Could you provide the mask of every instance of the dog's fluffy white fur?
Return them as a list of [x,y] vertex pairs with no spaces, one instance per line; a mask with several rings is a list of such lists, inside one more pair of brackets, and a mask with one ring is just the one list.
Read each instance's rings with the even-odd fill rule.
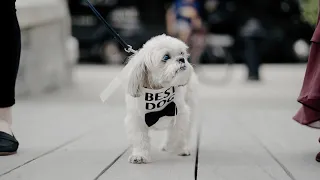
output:
[[175,103],[178,110],[176,116],[166,116],[160,119],[164,122],[170,122],[166,129],[166,137],[162,150],[174,152],[178,155],[185,156],[191,155],[188,146],[193,118],[193,111],[196,101],[196,88],[198,84],[197,77],[192,66],[188,61],[189,54],[187,53],[188,47],[184,42],[176,38],[163,34],[154,37],[147,41],[140,50],[137,51],[130,59],[128,64],[132,69],[129,74],[128,80],[126,84],[126,96],[127,114],[125,120],[125,125],[127,134],[132,147],[132,153],[129,158],[129,162],[138,164],[151,162],[150,151],[150,146],[149,129],[157,129],[156,126],[148,127],[144,120],[144,115],[139,110],[145,107],[139,107],[139,99],[143,94],[143,89],[156,89],[176,87],[175,94]]

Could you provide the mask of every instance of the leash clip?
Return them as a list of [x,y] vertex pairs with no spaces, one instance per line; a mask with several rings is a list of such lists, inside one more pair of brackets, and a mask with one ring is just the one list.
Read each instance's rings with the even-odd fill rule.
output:
[[128,45],[128,48],[124,48],[124,49],[127,53],[131,53],[130,52],[134,54],[138,53],[137,52],[137,51],[133,49],[131,45]]

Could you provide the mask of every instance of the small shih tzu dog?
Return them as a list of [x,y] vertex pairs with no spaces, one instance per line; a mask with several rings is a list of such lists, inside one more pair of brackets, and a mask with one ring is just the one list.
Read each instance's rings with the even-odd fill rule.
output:
[[189,55],[187,51],[188,47],[185,43],[178,39],[163,34],[154,37],[147,41],[140,50],[135,53],[130,59],[128,64],[131,68],[126,85],[126,97],[127,113],[125,119],[125,125],[127,134],[132,147],[132,153],[129,158],[129,163],[139,164],[151,162],[150,151],[150,139],[148,134],[149,130],[166,130],[166,136],[162,150],[176,153],[181,156],[190,156],[188,145],[190,134],[196,100],[195,94],[198,81],[193,69],[188,61]]

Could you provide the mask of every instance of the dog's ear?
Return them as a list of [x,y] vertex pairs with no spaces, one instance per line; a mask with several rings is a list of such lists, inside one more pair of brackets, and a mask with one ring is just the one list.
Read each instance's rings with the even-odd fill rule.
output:
[[146,70],[146,66],[143,60],[143,57],[141,57],[141,54],[137,53],[131,60],[133,64],[132,67],[131,73],[129,73],[129,78],[127,90],[128,94],[129,94],[134,97],[139,97],[141,96],[143,83],[145,82]]

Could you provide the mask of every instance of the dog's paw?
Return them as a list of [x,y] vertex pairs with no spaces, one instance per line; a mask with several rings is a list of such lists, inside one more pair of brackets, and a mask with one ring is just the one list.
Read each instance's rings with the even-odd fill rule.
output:
[[191,154],[189,150],[187,149],[185,149],[181,151],[178,153],[178,156],[190,156]]
[[176,148],[177,147],[175,147],[168,143],[163,144],[161,147],[160,145],[160,150],[166,152],[174,152]]
[[162,151],[167,152],[168,150],[168,149],[167,145],[163,145],[160,149]]
[[138,155],[131,155],[128,160],[130,163],[135,164],[145,164],[150,162],[150,158],[144,156]]
[[175,152],[175,148],[170,147],[166,146],[162,146],[160,150],[164,152],[170,153],[174,153]]

